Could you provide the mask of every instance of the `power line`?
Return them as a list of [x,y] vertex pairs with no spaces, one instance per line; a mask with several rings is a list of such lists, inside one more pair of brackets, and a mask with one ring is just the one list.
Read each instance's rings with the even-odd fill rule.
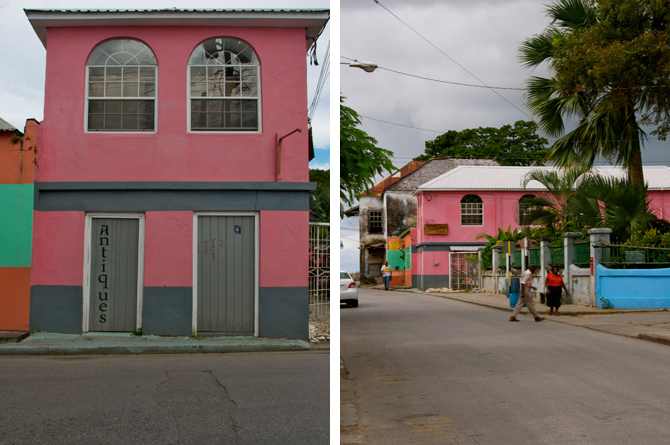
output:
[[488,89],[511,105],[527,117],[532,120],[534,119],[495,90],[488,86],[487,84],[472,73],[431,42],[421,34],[405,22],[383,5],[377,0],[372,0],[378,4],[388,12],[394,17],[406,26],[425,41],[450,60],[477,80]]
[[329,40],[324,61],[321,66],[321,70],[313,100],[310,106],[308,113],[308,117],[311,121],[319,101],[323,87],[329,75],[330,69],[329,70],[330,64],[330,40]]

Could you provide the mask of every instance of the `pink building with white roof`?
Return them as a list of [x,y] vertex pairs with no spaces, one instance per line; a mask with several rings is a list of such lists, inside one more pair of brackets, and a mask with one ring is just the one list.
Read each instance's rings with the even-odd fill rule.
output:
[[[412,241],[412,286],[424,289],[432,287],[450,287],[450,259],[452,252],[471,252],[486,244],[484,240],[476,240],[482,234],[496,235],[499,227],[519,228],[519,213],[523,214],[523,203],[519,209],[520,199],[526,195],[535,195],[547,190],[539,183],[531,180],[524,189],[523,182],[528,172],[539,169],[553,169],[549,167],[467,166],[460,166],[418,187],[414,194],[417,198],[417,229]],[[652,207],[659,218],[670,218],[670,167],[644,167],[644,174]],[[618,167],[598,167],[593,170],[601,174],[622,177],[625,171]]]
[[328,21],[328,10],[172,10],[80,11],[27,10],[29,20],[47,50],[45,117],[40,129],[36,173],[30,315],[30,329],[58,332],[128,332],[142,329],[146,334],[187,335],[195,333],[308,339],[308,200],[314,185],[308,182],[307,53]]

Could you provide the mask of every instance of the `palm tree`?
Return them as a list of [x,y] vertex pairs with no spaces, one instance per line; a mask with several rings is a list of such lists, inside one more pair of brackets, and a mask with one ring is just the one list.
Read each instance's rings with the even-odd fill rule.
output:
[[587,227],[594,228],[607,227],[612,229],[612,239],[620,241],[624,241],[629,238],[633,231],[646,231],[655,215],[650,211],[650,201],[647,195],[647,186],[643,184],[633,184],[626,179],[607,177],[589,174],[583,178],[571,200],[570,205],[571,212],[578,214]]
[[[599,24],[598,11],[588,0],[560,0],[549,7],[548,14],[553,20],[543,33],[526,40],[520,48],[520,57],[525,67],[534,68],[546,62],[555,76],[549,79],[533,76],[527,83],[526,101],[530,109],[539,119],[540,128],[550,136],[558,139],[550,149],[549,157],[559,168],[580,165],[592,166],[597,156],[609,157],[627,169],[630,183],[644,184],[641,150],[646,135],[639,125],[636,113],[644,107],[646,93],[623,73],[615,85],[595,82],[587,71],[575,57],[574,50],[569,43],[582,38],[587,31]],[[575,120],[579,121],[575,129],[565,134],[565,120]],[[613,42],[604,37],[601,45],[605,46]]]
[[546,227],[550,237],[554,238],[560,226],[564,224],[572,217],[571,203],[579,178],[587,172],[589,168],[577,166],[563,171],[540,169],[530,171],[526,176],[523,183],[524,189],[532,181],[536,181],[543,185],[547,190],[528,202],[530,210],[527,215],[527,221],[533,225],[539,224]]

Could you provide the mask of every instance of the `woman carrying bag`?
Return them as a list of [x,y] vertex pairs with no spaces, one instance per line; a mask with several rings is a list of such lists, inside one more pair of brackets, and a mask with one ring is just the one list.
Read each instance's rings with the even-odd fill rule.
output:
[[559,274],[559,270],[558,266],[553,266],[550,273],[547,276],[545,280],[545,286],[547,305],[550,310],[550,315],[559,315],[558,310],[561,305],[562,289],[565,289],[566,294],[569,295],[569,292],[564,284],[563,277]]

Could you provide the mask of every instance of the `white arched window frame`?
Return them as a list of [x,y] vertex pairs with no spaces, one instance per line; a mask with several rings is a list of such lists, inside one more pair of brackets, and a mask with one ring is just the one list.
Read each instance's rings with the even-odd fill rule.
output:
[[483,225],[483,201],[478,195],[468,194],[461,199],[461,225],[472,225],[479,226]]
[[533,204],[532,202],[536,197],[535,195],[530,194],[524,195],[519,199],[517,211],[518,215],[518,224],[521,226],[529,226],[532,221],[528,220],[531,212],[539,208],[538,206]]
[[249,44],[241,40],[227,37],[220,37],[207,40],[196,47],[189,60],[189,114],[189,130],[195,132],[209,131],[214,132],[261,132],[260,65],[256,54]]
[[112,39],[99,44],[92,52],[87,62],[86,115],[85,129],[89,132],[155,132],[157,128],[157,59],[149,47],[140,41],[131,39]]

